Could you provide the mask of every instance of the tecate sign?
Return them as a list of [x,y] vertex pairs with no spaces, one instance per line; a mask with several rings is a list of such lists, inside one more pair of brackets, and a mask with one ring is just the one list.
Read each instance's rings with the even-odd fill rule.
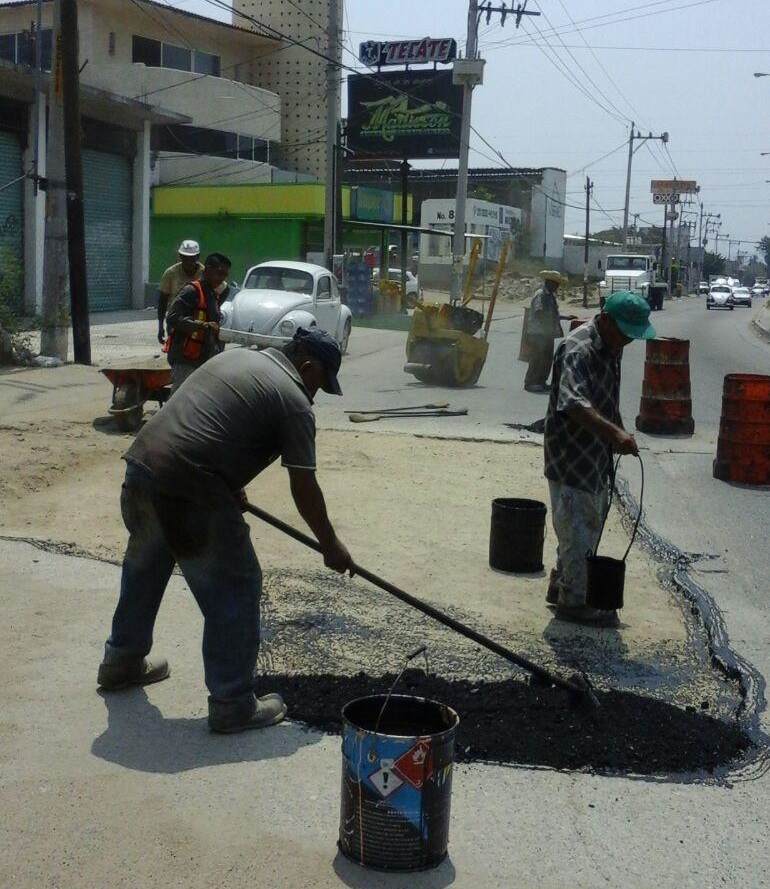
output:
[[367,41],[360,44],[359,53],[360,62],[371,67],[389,65],[406,65],[428,63],[445,63],[455,59],[457,52],[457,45],[454,38],[437,38],[426,37],[418,40],[384,42],[376,41]]

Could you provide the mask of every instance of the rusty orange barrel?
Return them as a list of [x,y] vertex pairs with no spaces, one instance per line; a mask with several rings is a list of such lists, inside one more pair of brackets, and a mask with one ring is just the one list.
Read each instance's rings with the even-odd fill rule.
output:
[[694,430],[692,411],[689,365],[689,340],[670,338],[648,339],[646,343],[646,356],[639,414],[635,422],[636,428],[642,432],[662,434],[692,434]]
[[724,377],[722,408],[716,457],[713,463],[713,476],[719,480],[758,485],[770,485],[770,376],[754,374],[729,374]]

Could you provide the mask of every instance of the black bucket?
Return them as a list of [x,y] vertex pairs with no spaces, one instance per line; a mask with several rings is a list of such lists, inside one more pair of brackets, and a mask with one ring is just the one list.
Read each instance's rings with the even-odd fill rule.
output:
[[623,608],[624,600],[625,560],[620,560],[605,556],[589,555],[586,558],[587,571],[586,604],[591,607],[603,610],[613,610]]
[[489,547],[489,566],[502,571],[521,573],[537,572],[543,570],[543,548],[545,536],[545,519],[547,510],[545,504],[536,500],[516,498],[496,498],[492,503],[491,529]]
[[378,695],[354,700],[343,707],[341,814],[338,845],[344,855],[357,863],[370,868],[392,871],[415,871],[436,867],[446,856],[447,852],[455,730],[459,721],[457,713],[443,704],[419,697]]

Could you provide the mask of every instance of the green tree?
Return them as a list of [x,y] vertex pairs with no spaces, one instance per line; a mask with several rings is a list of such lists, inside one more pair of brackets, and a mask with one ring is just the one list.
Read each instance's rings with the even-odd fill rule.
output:
[[708,280],[709,276],[721,274],[725,272],[726,262],[725,258],[721,254],[704,251],[703,268],[703,275],[704,279]]
[[757,245],[759,249],[763,254],[765,258],[765,263],[769,270],[770,268],[770,236],[764,236],[758,243]]

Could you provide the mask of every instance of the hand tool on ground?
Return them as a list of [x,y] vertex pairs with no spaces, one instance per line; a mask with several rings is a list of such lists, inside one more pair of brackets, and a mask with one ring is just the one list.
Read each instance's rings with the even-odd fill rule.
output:
[[[409,605],[528,672],[543,684],[557,686],[568,691],[576,702],[587,706],[590,711],[596,711],[599,707],[598,699],[584,676],[576,674],[568,680],[547,670],[524,657],[513,652],[434,607],[424,602],[364,568],[354,563],[351,569],[352,574],[360,576],[375,586],[392,595]],[[242,504],[243,509],[315,551],[321,553],[321,548],[317,541],[251,503],[246,502]]]
[[465,408],[453,410],[416,411],[383,413],[363,413],[357,412],[349,414],[349,421],[357,423],[368,422],[383,419],[425,417],[456,416],[462,416],[467,415],[469,409]]
[[380,414],[416,410],[437,410],[449,408],[449,403],[429,403],[422,405],[412,405],[401,407],[395,407],[379,409],[372,409],[356,411],[348,410],[343,412],[348,414],[355,413],[365,414],[366,413],[375,413]]

